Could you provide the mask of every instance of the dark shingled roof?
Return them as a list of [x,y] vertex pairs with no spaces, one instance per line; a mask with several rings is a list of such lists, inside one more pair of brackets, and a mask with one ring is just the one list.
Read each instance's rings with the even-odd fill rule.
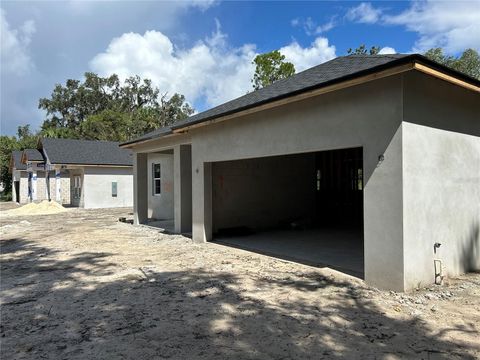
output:
[[132,154],[131,150],[120,148],[118,142],[67,139],[47,138],[43,138],[40,142],[44,153],[51,164],[71,164],[96,165],[133,166]]
[[21,161],[23,151],[15,150],[16,151],[12,151],[13,168],[14,168],[17,170],[26,170],[27,168],[26,164],[23,164]]
[[25,158],[26,156],[26,161],[33,162],[44,162],[44,158],[42,154],[39,150],[35,149],[25,149],[24,152]]
[[158,129],[131,141],[121,144],[126,145],[163,136],[172,133],[172,131],[234,113],[270,102],[329,85],[339,82],[386,69],[395,66],[418,60],[442,71],[450,73],[457,77],[478,83],[478,81],[463,74],[436,63],[418,54],[393,54],[391,55],[352,55],[339,57],[311,68],[285,79],[278,81],[267,87],[252,92],[213,108],[194,115],[183,121],[176,123],[170,127]]
[[133,140],[121,144],[119,145],[124,145],[143,141],[165,136],[173,133],[172,128],[170,127],[163,127],[158,129],[157,129]]

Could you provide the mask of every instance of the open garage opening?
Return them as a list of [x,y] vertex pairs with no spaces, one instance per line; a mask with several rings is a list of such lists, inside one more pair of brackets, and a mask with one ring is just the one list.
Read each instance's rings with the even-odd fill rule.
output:
[[362,147],[336,150],[219,162],[212,163],[212,212],[213,240],[220,243],[315,266],[328,267],[362,278],[364,274],[363,235],[363,160]]

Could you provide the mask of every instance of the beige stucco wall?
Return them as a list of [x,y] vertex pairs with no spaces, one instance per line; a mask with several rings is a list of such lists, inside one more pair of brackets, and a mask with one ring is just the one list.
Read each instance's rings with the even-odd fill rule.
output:
[[[363,147],[365,180],[364,199],[365,277],[367,281],[380,287],[398,290],[403,289],[403,253],[402,200],[401,124],[403,114],[402,91],[402,75],[383,79],[254,114],[199,128],[190,132],[192,140],[193,194],[193,239],[198,242],[210,240],[212,232],[211,185],[211,162],[355,147]],[[385,155],[384,160],[379,164],[379,155]]]
[[[172,154],[166,154],[152,153],[148,155],[148,163],[147,167],[148,177],[147,183],[148,201],[148,217],[152,219],[174,219],[174,202],[173,163],[174,159]],[[154,163],[160,163],[161,169],[161,194],[153,195],[153,188],[152,167]]]
[[[364,165],[364,237],[365,279],[369,284],[385,289],[408,290],[419,284],[433,283],[433,258],[440,258],[444,263],[446,274],[456,274],[477,267],[478,253],[480,188],[477,181],[480,167],[478,144],[480,133],[479,112],[479,94],[420,73],[412,71],[271,109],[194,129],[182,135],[168,137],[136,146],[136,167],[141,171],[136,178],[136,222],[146,218],[145,176],[147,165],[145,152],[171,148],[183,143],[192,144],[192,220],[194,241],[203,242],[211,239],[213,228],[212,190],[215,179],[216,162],[355,147],[363,147]],[[437,254],[433,254],[433,242],[443,243]]]
[[[410,73],[405,78],[405,104],[403,132],[403,193],[405,288],[409,289],[418,285],[429,284],[435,281],[434,259],[442,260],[444,276],[453,276],[472,270],[480,270],[480,94],[459,87],[418,73]],[[440,248],[433,250],[436,242],[441,244]]]
[[[86,208],[101,208],[124,207],[129,207],[133,206],[133,179],[131,167],[83,167],[83,174],[82,194],[83,202],[82,206]],[[117,197],[112,196],[112,182],[117,182]]]

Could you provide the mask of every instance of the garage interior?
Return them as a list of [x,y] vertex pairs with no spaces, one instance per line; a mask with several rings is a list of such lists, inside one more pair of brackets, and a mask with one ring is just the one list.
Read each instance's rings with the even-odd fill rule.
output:
[[319,267],[329,267],[360,278],[364,277],[363,232],[363,158],[362,147],[336,150],[219,162],[212,163],[212,211],[213,241],[222,244]]

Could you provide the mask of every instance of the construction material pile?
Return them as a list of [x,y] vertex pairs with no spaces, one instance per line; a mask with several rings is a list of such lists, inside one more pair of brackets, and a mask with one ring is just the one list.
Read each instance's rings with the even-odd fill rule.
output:
[[30,203],[15,209],[7,210],[9,211],[2,212],[2,215],[13,216],[20,216],[39,215],[43,215],[61,213],[68,210],[58,203],[54,201],[45,200],[39,203]]

